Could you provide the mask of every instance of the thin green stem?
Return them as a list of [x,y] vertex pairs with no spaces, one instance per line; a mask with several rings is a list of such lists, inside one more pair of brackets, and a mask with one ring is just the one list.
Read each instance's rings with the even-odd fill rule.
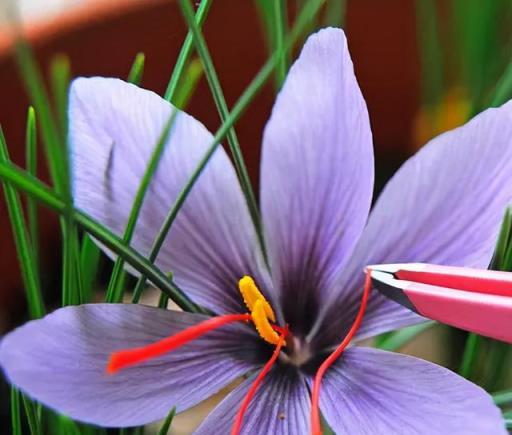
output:
[[127,81],[138,86],[141,82],[144,71],[145,61],[145,56],[143,52],[139,52],[135,57],[128,76]]
[[[76,229],[68,211],[72,206],[66,145],[65,141],[66,135],[65,131],[59,132],[58,125],[53,114],[50,109],[50,101],[46,92],[40,72],[36,65],[34,57],[29,46],[20,34],[15,45],[16,59],[26,88],[40,120],[41,133],[52,180],[58,194],[62,196],[67,206],[60,218],[63,247],[63,271],[62,290],[64,303],[74,303],[80,300],[75,296],[80,294],[80,276],[77,237]],[[52,72],[57,105],[59,110],[61,121],[66,118],[67,94],[67,89],[69,78],[69,72],[65,62],[60,62]]]
[[346,4],[346,0],[330,0],[327,4],[325,21],[325,25],[328,26],[340,27],[344,27],[345,21]]
[[[164,98],[168,101],[174,103],[174,99],[182,76],[186,66],[190,58],[194,45],[193,31],[189,30],[178,57],[165,93]],[[212,3],[212,0],[202,0],[200,3],[195,16],[195,22],[200,29],[205,21]]]
[[51,74],[52,92],[56,110],[59,130],[61,134],[60,143],[65,144],[66,142],[68,121],[67,118],[68,96],[68,90],[71,76],[69,60],[65,55],[57,55],[52,59],[51,68]]
[[156,286],[162,291],[167,293],[172,300],[181,308],[186,311],[193,312],[200,312],[200,309],[194,304],[190,300],[174,283],[169,281],[166,275],[143,257],[139,253],[123,243],[124,242],[107,229],[82,212],[75,210],[73,216],[76,222],[92,235],[122,258],[139,272],[144,275]]
[[[225,122],[229,116],[229,110],[210,54],[205,40],[200,29],[197,25],[194,18],[194,11],[190,0],[180,0],[181,9],[189,28],[192,32],[197,51],[202,62],[205,73],[216,105],[222,122]],[[226,136],[241,184],[258,237],[263,252],[265,252],[264,242],[257,203],[238,139],[233,126],[228,129]],[[283,43],[281,49],[275,53],[279,63],[283,57],[284,49]]]
[[64,202],[56,192],[55,192],[48,186],[27,172],[22,170],[11,162],[4,159],[0,159],[0,178],[5,182],[10,183],[18,189],[28,193],[29,196],[42,203],[48,207],[59,212],[64,211],[65,207]]
[[476,334],[470,333],[468,336],[464,350],[462,358],[462,362],[459,370],[459,374],[465,378],[470,379],[472,374],[476,357],[481,344],[481,337]]
[[39,119],[41,127],[41,132],[45,146],[51,177],[55,185],[57,193],[60,195],[67,191],[64,187],[68,185],[68,180],[67,165],[64,160],[66,153],[62,146],[61,138],[53,115],[50,110],[49,99],[43,85],[43,81],[39,71],[35,63],[31,50],[26,41],[20,38],[15,44],[16,56],[20,71],[24,80],[26,88],[31,98]]
[[11,411],[11,423],[12,435],[21,435],[22,433],[21,421],[20,406],[20,393],[15,387],[11,387],[10,401]]
[[506,270],[512,269],[512,265],[508,260],[507,256],[509,256],[512,251],[510,248],[512,240],[512,208],[507,206],[504,216],[491,262],[490,269],[497,270],[501,269]]
[[63,305],[77,305],[83,302],[83,293],[81,273],[80,262],[80,247],[77,229],[70,217],[66,217],[67,221],[62,242],[63,248],[63,266],[62,289],[62,301]]
[[[158,306],[158,307],[163,309],[167,309],[169,300],[169,297],[165,293],[161,292],[159,297]],[[168,274],[168,278],[171,282],[173,278],[173,274],[171,273]]]
[[[26,157],[26,168],[29,173],[35,177],[37,177],[37,143],[36,120],[35,111],[33,107],[29,107],[27,117],[25,145]],[[27,218],[30,237],[34,258],[35,264],[39,266],[39,231],[37,206],[35,202],[31,197],[27,201]]]
[[160,429],[158,433],[158,435],[167,435],[168,433],[173,420],[176,413],[176,409],[175,407],[171,409],[171,410],[167,416]]
[[168,306],[169,298],[167,294],[161,293],[159,297],[158,306],[159,308],[166,309]]
[[509,344],[494,340],[488,340],[488,356],[485,362],[485,376],[482,385],[486,390],[491,391],[499,387],[510,367],[509,356],[511,347]]
[[39,418],[38,417],[36,409],[35,404],[29,400],[24,394],[22,397],[29,427],[31,435],[42,435],[42,432]]
[[[122,240],[105,227],[80,210],[72,209],[70,217],[80,226],[117,255],[121,256],[124,260],[140,273],[145,276],[162,291],[167,292],[172,300],[182,309],[193,312],[199,312],[199,308],[194,304],[171,282],[166,275],[129,246],[125,245]],[[42,182],[9,162],[0,161],[0,178],[18,189],[25,192],[48,207],[59,213],[64,213],[67,209],[66,202]]]
[[418,39],[420,46],[422,89],[422,102],[431,105],[435,105],[441,100],[443,91],[443,76],[442,53],[441,46],[439,41],[436,6],[434,0],[416,0],[416,11],[417,19]]
[[494,401],[496,405],[501,406],[505,406],[512,405],[512,389],[501,391],[500,391],[493,394],[492,396]]
[[[130,243],[145,195],[162,154],[169,136],[170,130],[178,112],[173,110],[172,115],[164,128],[149,162],[136,194],[128,220],[123,238],[126,244]],[[110,302],[117,302],[121,300],[126,279],[126,272],[124,271],[122,258],[118,258],[115,263],[110,282],[107,291],[106,300]],[[185,66],[188,59],[192,48],[192,42],[187,38],[184,43],[179,56],[177,65],[173,73],[166,97],[170,100],[175,94],[177,86],[185,70]],[[210,1],[206,1],[201,6],[197,16],[198,21],[203,22],[209,9]]]
[[[135,197],[129,217],[124,236],[126,244],[130,243],[133,232],[147,188],[155,170],[157,162],[160,158],[165,143],[166,137],[161,137],[152,156]],[[126,273],[124,269],[123,259],[119,258],[115,262],[110,281],[107,291],[106,300],[110,302],[118,302],[122,299],[122,295],[126,279]],[[143,53],[138,53],[135,58],[128,76],[128,82],[138,85],[142,79],[145,61],[145,57]],[[95,254],[92,246],[88,244],[86,253],[93,255],[91,258],[97,264],[99,257],[99,253]],[[165,125],[163,135],[169,126]],[[92,267],[95,266],[93,262]]]
[[[63,237],[62,242],[63,250],[62,301],[64,305],[73,305],[80,304],[82,300],[82,282],[79,261],[79,247],[78,234],[75,226],[69,218],[63,225]],[[51,65],[51,74],[52,94],[56,109],[61,145],[59,148],[62,154],[62,160],[65,167],[67,176],[69,177],[68,159],[65,145],[67,141],[68,111],[68,92],[71,74],[69,61],[67,57],[63,55],[58,55],[53,58]],[[65,197],[71,205],[71,193],[67,190]],[[66,180],[63,189],[69,189],[69,180]]]
[[[123,241],[126,245],[130,244],[145,196],[153,176],[156,171],[162,155],[169,138],[173,126],[179,111],[174,108],[158,140],[137,190],[128,219],[123,236]],[[121,302],[126,275],[124,269],[124,261],[120,256],[116,260],[107,292],[106,300],[109,302]]]
[[57,420],[58,433],[68,435],[82,435],[78,423],[74,421],[68,417],[62,415],[58,415]]
[[286,33],[287,21],[287,4],[286,0],[273,0],[273,19],[275,42],[275,50],[278,56],[278,63],[276,69],[276,85],[277,89],[280,89],[286,77],[287,71],[287,53],[284,47],[284,41]]
[[[258,73],[239,98],[228,117],[223,123],[215,135],[211,144],[189,179],[187,183],[177,197],[173,206],[164,221],[151,248],[149,256],[149,261],[154,262],[163,243],[174,221],[187,197],[202,171],[229,130],[236,122],[266,82],[271,75],[278,62],[278,56],[275,52],[263,66]],[[293,45],[313,15],[315,16],[325,0],[309,0],[303,8],[298,17],[295,24],[289,33],[285,41],[285,46],[287,50]],[[137,302],[144,287],[146,278],[142,275],[139,279],[135,288],[133,297]]]
[[[505,212],[496,244],[491,262],[488,269],[506,271],[510,271],[512,266],[512,260],[510,257],[512,253],[511,237],[512,233],[512,216],[510,206],[505,211]],[[467,339],[462,358],[462,362],[458,373],[471,380],[471,378],[479,350],[484,342],[483,337],[470,333]],[[493,370],[502,370],[502,361],[494,359],[490,363],[494,366]],[[493,381],[495,380],[494,373],[492,373]],[[491,342],[487,341],[488,345]],[[501,349],[506,351],[508,349]],[[500,353],[501,356],[506,357]]]
[[[29,232],[25,223],[21,202],[18,194],[12,185],[8,182],[4,182],[4,192],[18,256],[27,299],[28,307],[31,318],[39,318],[43,316],[45,311],[40,288],[40,281],[37,264],[29,238]],[[10,163],[7,146],[1,127],[0,129],[0,163]]]
[[497,83],[493,94],[491,98],[491,107],[497,107],[503,104],[507,101],[512,97],[512,60],[507,66],[501,77]]
[[100,256],[100,250],[96,244],[88,234],[85,234],[82,242],[80,256],[80,261],[82,280],[82,288],[83,292],[82,297],[82,303],[86,303],[92,301],[93,289],[99,264]]
[[181,110],[185,110],[185,109],[199,82],[199,81],[203,74],[203,67],[199,59],[192,59],[188,64],[186,70],[186,74],[180,82],[180,86],[173,99],[173,103],[177,108]]
[[399,349],[408,343],[419,335],[432,327],[437,323],[433,322],[426,322],[424,323],[404,328],[397,331],[392,334],[380,343],[378,346],[381,349],[391,351],[395,351]]

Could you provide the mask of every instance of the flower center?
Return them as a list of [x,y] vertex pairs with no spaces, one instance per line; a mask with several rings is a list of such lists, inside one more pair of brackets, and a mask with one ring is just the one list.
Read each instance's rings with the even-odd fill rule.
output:
[[274,352],[258,375],[248,391],[237,414],[232,430],[232,435],[239,435],[242,426],[244,415],[252,399],[263,380],[277,360],[289,334],[288,326],[282,327],[275,325],[276,318],[272,307],[260,291],[251,277],[245,276],[239,280],[239,290],[250,313],[242,314],[230,314],[211,318],[171,336],[147,346],[119,351],[112,353],[107,364],[106,370],[108,374],[113,374],[120,370],[160,356],[202,336],[208,332],[230,323],[240,321],[247,321],[251,320],[262,339],[275,346]]
[[[244,415],[251,401],[264,378],[269,372],[281,353],[282,348],[287,345],[287,338],[291,349],[290,355],[283,355],[284,359],[295,365],[300,366],[311,357],[310,349],[299,340],[291,335],[287,326],[281,327],[275,324],[276,318],[272,307],[257,287],[253,279],[245,275],[239,282],[239,289],[249,312],[244,314],[230,314],[211,318],[169,337],[147,346],[119,351],[112,353],[107,364],[106,370],[108,374],[113,374],[120,370],[162,355],[178,348],[226,324],[241,321],[247,322],[251,320],[262,339],[275,346],[273,353],[250,387],[236,416],[232,430],[232,435],[239,435],[242,426]],[[312,402],[311,413],[311,427],[313,435],[321,435],[321,430],[319,408],[319,398],[321,381],[325,373],[348,345],[359,327],[366,308],[367,301],[371,286],[371,274],[367,273],[360,309],[353,324],[345,338],[331,355],[321,364],[314,379],[311,397]]]

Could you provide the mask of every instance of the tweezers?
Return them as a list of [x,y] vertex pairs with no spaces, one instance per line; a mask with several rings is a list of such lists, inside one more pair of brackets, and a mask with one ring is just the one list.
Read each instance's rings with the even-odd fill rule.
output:
[[366,267],[371,275],[373,287],[394,301],[427,318],[459,328],[507,342],[512,344],[512,273],[497,271],[416,263],[396,264],[373,265]]

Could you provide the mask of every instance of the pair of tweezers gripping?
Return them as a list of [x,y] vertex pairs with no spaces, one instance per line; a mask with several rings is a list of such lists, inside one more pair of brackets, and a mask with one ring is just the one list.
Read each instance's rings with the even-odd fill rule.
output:
[[371,275],[373,287],[396,302],[427,318],[459,328],[507,342],[512,344],[512,273],[496,271],[415,263],[403,264],[371,265],[366,268]]

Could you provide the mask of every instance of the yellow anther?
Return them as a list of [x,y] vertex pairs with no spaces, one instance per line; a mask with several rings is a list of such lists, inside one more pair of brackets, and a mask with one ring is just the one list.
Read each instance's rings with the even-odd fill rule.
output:
[[251,316],[254,324],[258,332],[263,339],[269,343],[274,345],[278,344],[280,339],[278,334],[272,327],[265,311],[265,305],[266,301],[259,299],[254,303],[253,309],[251,311]]
[[244,301],[247,307],[252,314],[253,312],[257,301],[261,301],[263,311],[266,316],[265,317],[269,319],[273,322],[275,322],[275,315],[270,305],[263,295],[259,290],[254,281],[250,276],[245,276],[239,280],[239,289],[242,295]]

